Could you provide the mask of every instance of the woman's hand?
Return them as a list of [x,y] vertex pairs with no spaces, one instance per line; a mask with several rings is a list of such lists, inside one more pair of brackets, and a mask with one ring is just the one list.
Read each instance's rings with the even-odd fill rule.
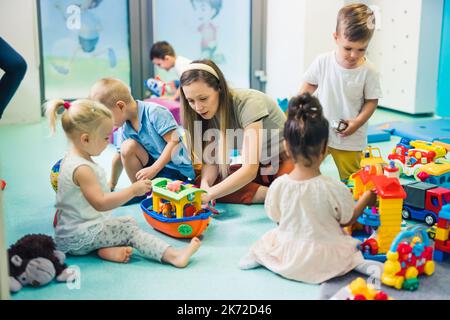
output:
[[201,196],[201,198],[202,204],[206,204],[205,205],[209,204],[209,202],[213,200],[213,199],[209,193],[203,193]]

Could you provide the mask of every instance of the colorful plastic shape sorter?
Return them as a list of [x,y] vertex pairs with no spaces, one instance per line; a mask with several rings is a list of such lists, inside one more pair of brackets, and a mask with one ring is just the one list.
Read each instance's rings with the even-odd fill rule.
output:
[[190,238],[200,236],[210,223],[211,215],[211,210],[201,207],[201,194],[207,192],[190,184],[186,184],[180,181],[175,181],[165,178],[157,178],[152,181],[153,190],[152,197],[142,201],[141,206],[145,218],[150,225],[155,229],[176,238]]

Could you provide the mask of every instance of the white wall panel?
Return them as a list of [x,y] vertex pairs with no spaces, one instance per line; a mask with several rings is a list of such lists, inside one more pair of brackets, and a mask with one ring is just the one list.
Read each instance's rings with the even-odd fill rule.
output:
[[[39,54],[36,1],[24,0],[7,1],[3,0],[0,3],[0,35],[18,52],[23,56],[27,63],[27,72],[19,88],[7,107],[0,124],[9,124],[38,122],[41,117],[41,111],[39,69]],[[4,74],[0,69],[0,76]]]

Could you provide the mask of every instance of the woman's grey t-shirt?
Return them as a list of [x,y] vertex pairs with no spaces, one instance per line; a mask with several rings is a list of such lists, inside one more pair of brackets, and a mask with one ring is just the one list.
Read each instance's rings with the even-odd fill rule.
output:
[[[267,165],[274,158],[278,159],[278,155],[284,150],[282,142],[284,140],[283,135],[283,131],[286,120],[285,115],[275,101],[265,94],[259,91],[251,89],[232,89],[233,105],[235,109],[235,129],[243,129],[255,122],[262,120],[263,129],[264,129],[263,135],[261,159],[260,162]],[[238,139],[237,147],[238,151],[242,149],[242,139]]]

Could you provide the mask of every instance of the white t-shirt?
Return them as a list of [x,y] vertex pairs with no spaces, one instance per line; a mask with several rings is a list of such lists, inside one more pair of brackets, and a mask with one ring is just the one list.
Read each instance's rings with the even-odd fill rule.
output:
[[193,61],[189,59],[182,56],[177,56],[175,62],[174,68],[176,73],[177,73],[178,78],[180,78],[183,72],[187,69],[188,65]]
[[346,137],[342,137],[331,127],[331,123],[335,120],[343,120],[354,119],[359,115],[365,99],[378,99],[382,97],[379,75],[374,66],[367,58],[363,64],[357,68],[353,69],[347,69],[339,65],[333,52],[323,54],[316,58],[304,75],[304,80],[313,85],[318,85],[318,88],[314,94],[319,100],[323,107],[324,114],[330,123],[330,127],[329,146],[336,149],[351,151],[359,151],[363,150],[367,142],[367,132],[368,124],[367,122],[351,136]]

